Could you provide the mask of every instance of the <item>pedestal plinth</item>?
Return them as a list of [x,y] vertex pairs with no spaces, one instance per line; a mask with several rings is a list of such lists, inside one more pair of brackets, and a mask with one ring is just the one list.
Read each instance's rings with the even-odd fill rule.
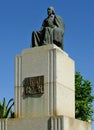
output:
[[49,45],[27,49],[23,50],[22,54],[17,56],[16,55],[15,64],[15,114],[15,118],[11,119],[1,119],[0,122],[0,130],[53,130],[90,130],[91,128],[91,123],[75,119],[75,98],[74,77],[75,72],[74,65],[74,61],[68,56],[69,55],[56,46],[52,44],[53,45]]
[[[22,54],[17,56],[16,55],[15,70],[15,113],[17,117],[35,117],[50,116],[65,115],[63,116],[75,117],[75,97],[74,78],[75,71],[74,66],[74,61],[68,56],[69,55],[56,46],[52,44],[44,46],[38,47],[23,50]],[[34,86],[37,86],[36,90],[33,90]]]

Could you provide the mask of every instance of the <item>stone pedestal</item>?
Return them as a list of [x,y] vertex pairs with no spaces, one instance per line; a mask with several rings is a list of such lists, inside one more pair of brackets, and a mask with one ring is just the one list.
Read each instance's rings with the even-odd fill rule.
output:
[[0,130],[91,130],[91,124],[87,122],[82,121],[75,119],[63,116],[55,116],[53,117],[41,117],[25,118],[21,118],[11,119],[5,120],[5,119],[0,121]]
[[[24,50],[21,55],[16,56],[15,77],[15,111],[16,117],[34,117],[49,116],[53,116],[62,115],[71,117],[75,118],[75,98],[74,79],[75,70],[74,67],[74,61],[69,57],[67,53],[66,53],[55,45],[51,44],[51,45],[42,46]],[[32,94],[27,96],[24,89],[24,81],[27,77],[27,79],[41,77],[42,75],[43,79],[39,79],[43,81],[43,93],[41,94]],[[29,82],[31,81],[26,81]]]
[[74,85],[75,79],[74,81],[75,74],[74,61],[68,56],[69,55],[56,46],[52,44],[44,46],[38,47],[23,50],[23,52],[15,58],[15,118],[13,119],[4,119],[0,120],[0,130],[90,130],[91,128],[91,123],[86,122],[75,119],[75,89]]

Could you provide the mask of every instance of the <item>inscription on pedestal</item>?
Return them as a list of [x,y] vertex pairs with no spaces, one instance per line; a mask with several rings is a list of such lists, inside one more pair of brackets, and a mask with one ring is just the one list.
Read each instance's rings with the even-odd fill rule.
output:
[[24,93],[26,96],[30,96],[31,94],[31,96],[37,94],[43,94],[44,92],[44,76],[39,76],[35,77],[28,77],[24,79],[23,84],[24,89]]

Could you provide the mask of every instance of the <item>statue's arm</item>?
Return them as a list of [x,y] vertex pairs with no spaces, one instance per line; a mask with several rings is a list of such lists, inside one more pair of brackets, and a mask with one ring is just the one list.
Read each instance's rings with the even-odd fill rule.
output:
[[46,20],[47,19],[45,19],[42,24],[41,29],[40,31],[44,30],[43,29],[46,25],[45,26]]

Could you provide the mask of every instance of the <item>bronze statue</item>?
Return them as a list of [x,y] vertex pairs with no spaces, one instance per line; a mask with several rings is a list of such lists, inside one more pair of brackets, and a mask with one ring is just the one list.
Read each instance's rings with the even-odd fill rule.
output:
[[48,16],[43,22],[42,27],[40,31],[33,31],[32,36],[32,47],[45,45],[48,44],[55,44],[59,47],[63,49],[63,44],[64,28],[64,23],[61,17],[56,15],[55,14],[54,8],[53,7],[49,7],[47,10]]

